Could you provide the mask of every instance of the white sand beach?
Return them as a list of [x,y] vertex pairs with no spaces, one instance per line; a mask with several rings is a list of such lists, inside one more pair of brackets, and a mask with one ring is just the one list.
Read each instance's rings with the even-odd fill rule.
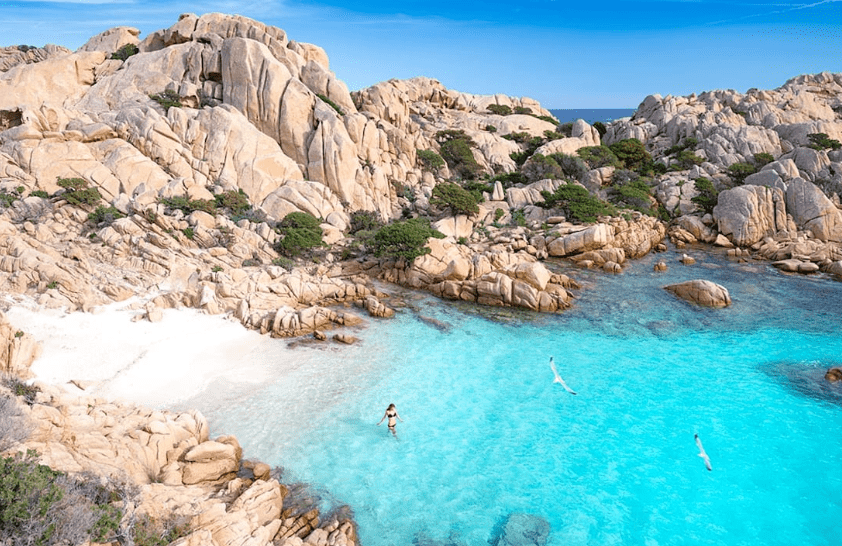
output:
[[34,336],[42,345],[42,354],[30,367],[36,381],[63,386],[70,392],[81,392],[69,381],[73,380],[85,386],[85,394],[154,407],[169,406],[197,395],[216,379],[256,384],[264,381],[269,373],[265,361],[269,344],[275,343],[271,352],[276,358],[279,350],[278,341],[246,329],[239,323],[220,316],[210,316],[192,309],[166,310],[161,322],[151,323],[145,320],[132,321],[139,311],[128,310],[126,302],[96,309],[94,313],[72,312],[40,309],[32,302],[17,300],[5,314],[14,326]]

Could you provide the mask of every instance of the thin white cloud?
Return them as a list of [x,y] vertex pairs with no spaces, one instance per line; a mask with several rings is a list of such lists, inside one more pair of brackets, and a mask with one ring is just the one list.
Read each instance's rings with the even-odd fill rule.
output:
[[[758,7],[765,6],[785,6],[787,9],[782,9],[749,15],[744,16],[739,18],[722,20],[709,23],[709,25],[715,25],[766,16],[782,14],[801,10],[814,8],[826,4],[840,2],[841,0],[820,0],[820,1],[807,4],[757,4]],[[755,4],[747,4],[751,6]]]

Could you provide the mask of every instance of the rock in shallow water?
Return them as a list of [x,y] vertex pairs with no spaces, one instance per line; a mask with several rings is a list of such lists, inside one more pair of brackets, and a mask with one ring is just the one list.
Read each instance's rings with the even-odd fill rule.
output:
[[679,297],[688,301],[701,305],[711,307],[725,307],[731,305],[731,299],[728,290],[722,286],[707,280],[698,279],[676,284],[665,286],[664,288]]

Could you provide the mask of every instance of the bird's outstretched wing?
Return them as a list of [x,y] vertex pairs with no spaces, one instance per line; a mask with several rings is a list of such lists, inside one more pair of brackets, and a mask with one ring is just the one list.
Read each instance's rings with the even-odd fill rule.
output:
[[560,376],[558,372],[554,363],[553,357],[550,357],[550,365],[554,375],[554,383],[560,383],[564,389],[569,393],[573,395],[578,394],[570,388],[564,381]]
[[694,436],[696,444],[699,450],[698,456],[702,458],[708,471],[712,471],[711,463],[709,457],[706,453],[703,446],[698,434],[695,434]]

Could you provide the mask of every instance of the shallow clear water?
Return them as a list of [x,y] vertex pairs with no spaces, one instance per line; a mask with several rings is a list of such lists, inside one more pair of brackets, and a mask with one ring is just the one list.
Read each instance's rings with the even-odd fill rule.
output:
[[[299,347],[296,362],[276,361],[278,381],[259,387],[222,381],[185,405],[203,410],[214,432],[236,434],[248,455],[285,468],[285,481],[304,480],[325,493],[325,504],[346,503],[353,509],[363,546],[424,544],[487,545],[509,513],[529,513],[549,522],[551,545],[839,545],[842,535],[838,522],[842,509],[842,391],[823,382],[824,371],[842,355],[842,283],[822,277],[786,276],[765,265],[737,264],[698,253],[695,267],[680,266],[671,253],[635,261],[621,276],[574,269],[569,274],[585,285],[574,309],[554,316],[474,308],[422,297],[392,320],[383,320],[360,332],[361,343],[347,348]],[[662,289],[663,284],[703,277],[728,287],[734,305],[717,311],[689,305]],[[384,425],[374,426],[392,401],[403,419],[394,438]],[[714,469],[708,473],[694,443],[695,432],[701,437]],[[552,382],[549,356],[577,397]],[[663,258],[671,264],[667,273],[652,273],[652,262]],[[445,331],[420,318],[419,314],[451,325]]]

